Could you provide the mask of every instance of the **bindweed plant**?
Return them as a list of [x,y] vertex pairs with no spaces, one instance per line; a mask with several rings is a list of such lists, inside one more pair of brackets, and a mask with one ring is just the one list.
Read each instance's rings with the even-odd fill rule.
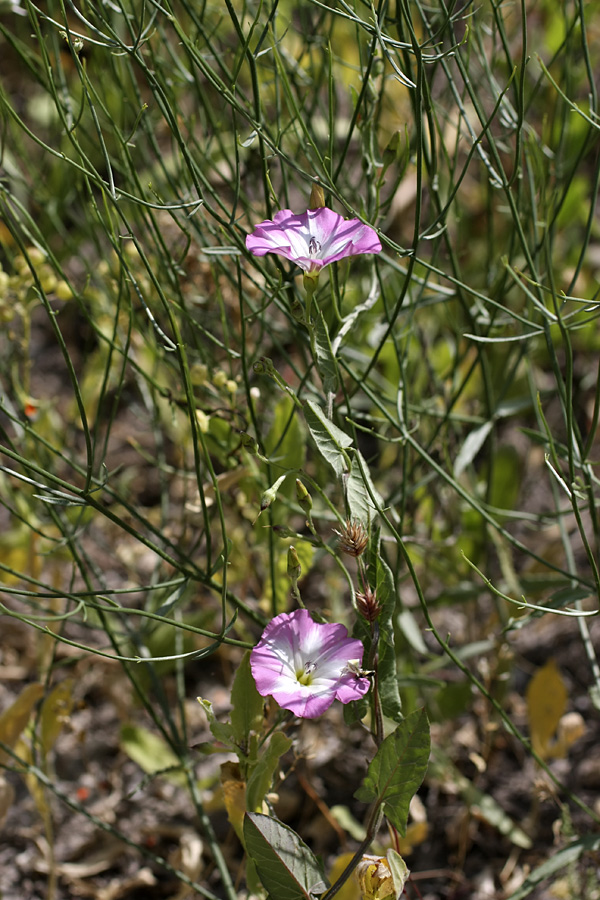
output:
[[1,3],[0,310],[0,672],[0,812],[7,849],[0,866],[0,892],[7,897],[246,897],[322,898],[540,896],[550,881],[557,896],[595,897],[593,854],[599,849],[595,757],[600,711],[597,433],[600,408],[598,349],[598,30],[592,4],[535,2],[465,4],[400,0],[119,0],[102,2]]
[[[356,606],[364,621],[354,629],[363,639],[349,637],[345,625],[315,621],[303,603],[297,584],[302,569],[294,546],[289,548],[287,573],[292,583],[292,597],[301,607],[272,617],[260,640],[238,670],[232,691],[231,725],[216,721],[210,702],[200,700],[207,713],[214,737],[238,755],[241,802],[231,788],[232,774],[225,782],[225,805],[248,857],[247,882],[250,893],[260,893],[261,883],[269,896],[334,897],[354,871],[360,872],[363,893],[379,897],[402,894],[409,871],[397,849],[399,835],[405,837],[411,799],[423,780],[429,757],[429,727],[424,709],[402,715],[395,661],[392,615],[393,599],[387,567],[381,557],[379,529],[372,526],[381,502],[358,449],[352,455],[352,441],[332,420],[337,385],[336,362],[322,310],[311,316],[311,304],[322,268],[344,257],[382,251],[375,230],[356,219],[346,220],[322,205],[323,191],[313,187],[310,210],[300,216],[283,209],[270,221],[262,222],[246,240],[246,246],[256,256],[275,253],[293,261],[303,270],[306,301],[300,320],[309,333],[313,365],[320,376],[328,404],[327,412],[315,401],[307,400],[307,422],[319,451],[340,479],[347,517],[343,531],[338,533],[341,549],[356,559],[364,592],[356,592]],[[352,705],[353,718],[359,722],[368,714],[376,751],[356,798],[370,803],[363,842],[333,884],[328,885],[322,865],[298,834],[271,814],[267,800],[280,757],[291,749],[292,740],[285,737],[286,711],[302,719],[322,716],[335,700]],[[385,814],[397,842],[382,858],[365,856],[377,835]],[[311,519],[312,497],[300,480],[296,482],[297,499],[309,516],[305,523],[317,546],[323,543]],[[274,722],[264,718],[263,697],[271,697],[280,711]],[[273,503],[285,474],[262,497],[261,512]],[[384,715],[394,727],[385,737]],[[372,668],[362,669],[365,652]],[[387,603],[379,602],[378,592],[385,595]],[[366,550],[370,565],[361,562]],[[263,367],[270,375],[271,361]]]

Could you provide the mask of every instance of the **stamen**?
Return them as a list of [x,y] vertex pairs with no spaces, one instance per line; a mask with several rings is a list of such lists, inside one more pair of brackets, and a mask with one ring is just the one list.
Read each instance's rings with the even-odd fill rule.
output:
[[309,255],[312,257],[317,256],[321,251],[321,245],[319,241],[315,238],[311,236],[309,243]]
[[308,661],[304,664],[304,668],[297,671],[296,674],[299,683],[305,685],[310,685],[313,679],[312,674],[317,668],[317,664],[310,661]]

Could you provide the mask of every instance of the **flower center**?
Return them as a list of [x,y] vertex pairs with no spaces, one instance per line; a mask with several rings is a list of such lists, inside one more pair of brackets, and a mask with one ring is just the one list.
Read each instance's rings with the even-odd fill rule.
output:
[[316,238],[311,236],[309,242],[308,248],[310,257],[314,257],[321,253],[321,244]]
[[296,672],[296,676],[299,683],[303,685],[310,685],[313,680],[313,674],[316,669],[316,663],[308,661],[305,664],[303,669],[298,669]]

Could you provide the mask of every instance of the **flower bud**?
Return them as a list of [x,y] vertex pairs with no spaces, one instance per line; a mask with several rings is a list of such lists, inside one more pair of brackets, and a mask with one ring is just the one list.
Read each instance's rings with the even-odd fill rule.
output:
[[197,408],[195,411],[197,421],[200,432],[204,434],[208,433],[210,425],[210,417],[202,410]]
[[190,378],[193,386],[199,387],[205,385],[208,380],[208,369],[207,365],[200,363],[195,363],[190,368]]
[[277,536],[281,538],[298,537],[298,534],[287,526],[281,524],[277,524],[272,526],[272,530]]
[[275,371],[272,360],[267,357],[260,357],[253,365],[253,371],[257,374],[263,374],[272,375]]
[[65,301],[71,300],[73,297],[73,292],[69,284],[64,280],[59,280],[56,285],[55,290],[56,297],[60,300]]
[[284,474],[268,489],[263,494],[261,499],[260,510],[262,512],[269,507],[276,498],[279,488],[287,476]]
[[239,431],[240,435],[242,447],[249,453],[252,455],[256,455],[258,452],[258,443],[251,435],[243,431]]
[[368,534],[361,522],[357,520],[352,520],[347,519],[342,531],[333,530],[339,536],[339,549],[343,552],[356,558],[362,555],[365,551],[368,545]]
[[223,388],[228,380],[227,375],[221,368],[214,373],[212,380],[213,385],[218,389]]
[[311,210],[325,207],[325,198],[323,188],[319,183],[315,181],[312,186],[309,204],[309,208]]
[[308,515],[312,509],[313,505],[312,497],[305,486],[300,479],[296,479],[296,495],[298,503],[305,513]]
[[368,622],[372,623],[376,621],[380,614],[382,608],[376,597],[376,592],[368,586],[367,586],[364,592],[356,592],[356,603],[358,611]]
[[287,572],[288,576],[294,585],[296,584],[302,572],[302,570],[297,552],[294,546],[290,546],[288,549],[287,560]]
[[34,421],[38,418],[39,407],[37,402],[31,399],[24,403],[23,412],[28,421]]

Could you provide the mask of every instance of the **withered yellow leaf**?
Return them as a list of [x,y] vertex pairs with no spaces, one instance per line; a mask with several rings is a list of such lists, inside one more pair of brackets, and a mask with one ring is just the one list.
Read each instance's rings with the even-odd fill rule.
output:
[[52,748],[60,732],[71,714],[73,705],[73,689],[74,683],[72,678],[68,678],[54,687],[43,703],[40,718],[40,740],[43,753],[47,754]]
[[241,778],[238,763],[227,762],[221,765],[221,779],[224,803],[229,821],[239,839],[243,842],[243,822],[246,809],[246,784]]
[[414,847],[424,842],[428,835],[428,823],[424,821],[422,822],[415,822],[408,825],[405,838],[398,835],[398,851],[401,856],[409,855],[413,851]]
[[[36,703],[42,696],[44,691],[43,684],[33,683],[26,686],[15,701],[0,717],[0,741],[12,748],[15,746],[17,740],[26,726]],[[4,763],[8,758],[8,754],[0,750],[0,762]]]
[[[361,894],[356,875],[356,870],[352,875],[343,885],[336,895],[339,900],[361,900]],[[350,852],[343,854],[336,858],[329,873],[329,879],[332,885],[340,876],[352,859],[354,854]]]
[[567,690],[561,675],[554,660],[550,659],[543,667],[538,670],[529,683],[526,695],[530,734],[533,749],[543,758],[547,757],[550,750],[551,742],[565,709],[567,700]]

